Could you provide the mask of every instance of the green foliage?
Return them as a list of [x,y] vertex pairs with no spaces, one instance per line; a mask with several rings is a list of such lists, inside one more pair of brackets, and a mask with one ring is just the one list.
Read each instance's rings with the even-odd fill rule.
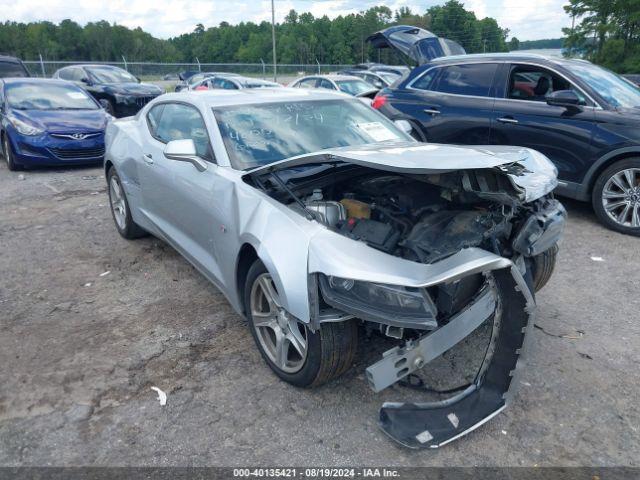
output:
[[[242,22],[234,26],[226,22],[207,28],[202,24],[197,24],[192,31],[167,40],[156,39],[139,28],[133,29],[103,21],[91,22],[82,27],[71,20],[63,20],[58,26],[50,22],[17,23],[8,21],[0,24],[0,51],[13,54],[27,60],[37,60],[40,53],[47,60],[120,61],[123,54],[129,62],[141,61],[158,62],[194,62],[196,58],[202,63],[222,63],[271,61],[271,23]],[[381,5],[356,14],[342,15],[330,20],[327,15],[317,18],[310,13],[289,12],[282,23],[276,25],[278,62],[298,64],[328,63],[333,64],[349,64],[367,61],[379,61],[387,63],[404,63],[410,60],[401,58],[390,49],[374,50],[364,40],[371,34],[394,24],[406,24],[418,26],[461,43],[469,53],[506,51],[508,30],[501,28],[493,18],[477,19],[474,13],[466,10],[460,1],[450,0],[440,6],[431,7],[423,13],[416,13],[406,6],[394,12],[386,6]]]
[[564,38],[557,38],[553,39],[545,39],[524,41],[520,41],[518,49],[522,50],[535,49],[559,49],[563,47]]
[[563,8],[577,22],[573,28],[566,28],[562,31],[568,36],[565,45],[570,55],[581,54],[590,60],[594,62],[621,73],[640,73],[640,0],[569,0],[569,4]]

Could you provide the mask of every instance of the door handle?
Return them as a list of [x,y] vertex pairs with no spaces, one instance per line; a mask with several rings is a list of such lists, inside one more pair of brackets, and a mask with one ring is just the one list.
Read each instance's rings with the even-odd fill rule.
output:
[[518,120],[515,119],[511,117],[501,117],[496,119],[498,120],[496,121],[503,123],[515,124],[519,123]]
[[441,113],[439,110],[435,109],[427,108],[428,109],[424,109],[423,112],[432,115],[437,115]]
[[144,154],[143,158],[146,164],[152,165],[154,163],[152,154]]

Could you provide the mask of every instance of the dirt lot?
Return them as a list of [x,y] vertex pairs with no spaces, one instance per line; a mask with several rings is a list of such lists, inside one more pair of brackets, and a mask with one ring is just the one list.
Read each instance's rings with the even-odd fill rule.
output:
[[[10,173],[2,163],[0,175],[0,465],[372,465],[640,465],[640,286],[639,263],[640,239],[616,234],[598,225],[588,206],[566,201],[570,217],[556,275],[538,297],[539,312],[533,350],[515,403],[492,421],[458,442],[436,451],[411,451],[396,446],[377,429],[376,418],[381,401],[404,395],[398,387],[378,396],[366,387],[363,375],[371,342],[365,338],[356,365],[344,378],[317,390],[300,391],[276,379],[262,361],[243,320],[231,310],[224,297],[169,247],[151,237],[128,243],[117,235],[109,212],[104,179],[99,168]],[[434,371],[446,373],[458,367],[456,356],[437,360]],[[161,407],[151,385],[168,391],[168,405]]]

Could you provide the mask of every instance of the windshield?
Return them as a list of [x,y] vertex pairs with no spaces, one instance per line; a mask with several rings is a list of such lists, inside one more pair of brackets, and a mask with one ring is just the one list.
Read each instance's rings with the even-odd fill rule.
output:
[[28,75],[24,68],[21,64],[12,62],[0,62],[0,77],[4,78],[7,77],[28,77]]
[[372,86],[363,80],[357,80],[336,80],[335,82],[341,91],[351,95],[355,96],[359,94],[371,91],[373,89]]
[[579,63],[577,62],[572,65],[572,71],[610,104],[615,107],[622,108],[629,108],[640,107],[640,89],[612,72],[588,63]]
[[392,73],[393,72],[384,72],[378,71],[376,73],[390,84],[394,83],[397,79],[399,79],[401,75]]
[[45,83],[41,84],[29,83],[24,83],[20,84],[8,84],[5,88],[8,106],[13,109],[26,110],[94,110],[99,108],[93,99],[81,89],[71,84],[67,85],[63,84]]
[[103,84],[106,83],[137,83],[138,81],[136,77],[124,70],[116,67],[92,67],[88,70],[92,76],[93,76],[97,83]]
[[354,146],[390,140],[411,140],[408,136],[396,128],[394,124],[359,100],[343,99],[332,100],[268,103],[217,108],[213,110],[228,154],[233,167],[242,170],[264,165],[295,156],[335,147]]

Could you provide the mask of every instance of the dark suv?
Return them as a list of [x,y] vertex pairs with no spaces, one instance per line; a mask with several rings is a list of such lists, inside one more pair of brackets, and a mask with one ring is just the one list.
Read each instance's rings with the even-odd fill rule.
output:
[[54,73],[53,78],[71,81],[81,86],[91,94],[110,115],[117,117],[122,117],[134,115],[151,100],[163,93],[161,88],[151,84],[141,83],[139,79],[125,70],[114,66],[106,65],[73,65],[58,70]]
[[30,73],[24,64],[21,60],[17,58],[12,56],[0,55],[0,78],[17,77],[30,77]]
[[617,231],[640,236],[640,90],[616,74],[585,61],[519,54],[489,54],[485,55],[460,55],[433,59],[413,70],[393,87],[382,90],[372,104],[391,119],[406,119],[412,124],[414,136],[422,141],[461,144],[502,144],[529,147],[546,154],[557,166],[559,174],[558,194],[585,201],[591,200],[597,216],[604,224]]

